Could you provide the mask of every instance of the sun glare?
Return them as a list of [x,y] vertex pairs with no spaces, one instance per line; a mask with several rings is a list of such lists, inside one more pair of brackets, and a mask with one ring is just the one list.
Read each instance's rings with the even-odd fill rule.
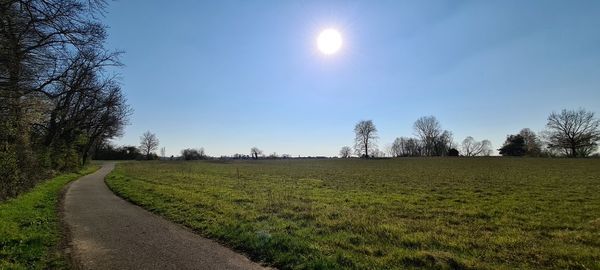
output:
[[330,28],[322,31],[319,35],[317,39],[317,44],[318,48],[322,53],[326,55],[330,55],[336,53],[341,48],[342,44],[342,38],[340,32],[335,29]]

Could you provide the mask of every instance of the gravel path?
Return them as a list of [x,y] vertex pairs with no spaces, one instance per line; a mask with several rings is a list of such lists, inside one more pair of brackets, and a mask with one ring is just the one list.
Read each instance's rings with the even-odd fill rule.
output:
[[189,230],[155,215],[114,195],[104,183],[104,178],[114,167],[114,163],[106,163],[99,171],[81,178],[70,185],[64,197],[64,218],[69,236],[69,248],[75,267],[79,269],[265,269],[241,255],[213,241],[200,237]]

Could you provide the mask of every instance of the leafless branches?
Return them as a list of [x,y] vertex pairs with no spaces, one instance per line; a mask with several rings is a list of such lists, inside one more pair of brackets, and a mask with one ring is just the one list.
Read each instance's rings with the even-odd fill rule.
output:
[[154,133],[149,132],[151,131],[146,131],[140,138],[140,149],[145,155],[149,160],[150,158],[150,154],[154,151],[158,149],[159,144],[159,140]]
[[355,135],[355,144],[354,148],[358,156],[368,158],[373,150],[375,150],[376,145],[374,141],[378,138],[377,135],[377,130],[372,120],[363,120],[356,124],[354,129]]
[[252,147],[250,153],[251,151],[251,157],[254,159],[258,159],[260,155],[261,156],[263,155],[263,151],[256,147]]
[[415,133],[422,143],[422,155],[429,156],[443,156],[447,155],[449,149],[452,148],[453,141],[452,137],[452,133],[446,130],[442,130],[441,126],[437,119],[433,116],[426,116],[418,119],[415,122],[413,126]]
[[463,140],[461,145],[462,147],[462,152],[464,156],[487,156],[491,155],[492,151],[492,146],[490,140],[476,141],[473,137],[469,136]]
[[350,158],[352,154],[352,149],[348,146],[343,146],[340,151],[339,154],[341,158]]
[[547,131],[548,147],[555,149],[562,149],[566,155],[573,157],[585,157],[592,153],[597,147],[597,143],[600,139],[600,120],[594,117],[594,113],[583,109],[577,110],[563,110],[559,113],[554,112],[548,117],[548,121],[546,125]]

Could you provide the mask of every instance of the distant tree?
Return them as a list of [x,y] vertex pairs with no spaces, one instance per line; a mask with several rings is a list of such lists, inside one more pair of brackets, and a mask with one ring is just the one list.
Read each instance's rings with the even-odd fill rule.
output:
[[352,154],[352,149],[348,146],[343,146],[341,149],[339,154],[341,158],[350,158]]
[[116,147],[110,144],[106,143],[99,146],[94,149],[93,160],[132,160],[141,159],[143,156],[139,150],[136,146],[124,146]]
[[431,156],[435,155],[436,142],[443,131],[439,122],[434,116],[427,116],[417,119],[413,126],[416,134],[420,139],[423,143],[423,148],[424,152],[423,154],[427,156]]
[[376,146],[375,141],[378,137],[377,136],[377,130],[372,120],[363,120],[356,124],[354,129],[355,133],[355,150],[358,155],[369,159],[369,148],[375,149]]
[[140,149],[148,159],[151,159],[151,153],[157,149],[159,145],[159,141],[155,134],[154,134],[149,131],[146,131],[140,138]]
[[390,157],[397,157],[395,149],[393,149],[393,143],[391,144],[389,144],[385,146],[385,150],[384,150],[386,154]]
[[569,157],[587,157],[597,149],[597,142],[600,141],[600,120],[594,117],[594,113],[583,109],[577,110],[562,110],[560,114],[554,112],[548,117],[548,121],[546,125],[547,130],[548,148],[561,149]]
[[200,160],[205,158],[205,153],[203,148],[196,149],[190,148],[189,148],[181,151],[182,158],[185,160]]
[[433,144],[433,150],[430,155],[435,156],[443,156],[447,155],[449,149],[453,147],[454,147],[453,139],[452,134],[450,131],[444,130],[441,134],[434,139]]
[[271,153],[268,157],[270,159],[278,159],[279,157],[279,155],[275,152]]
[[261,150],[256,147],[252,147],[251,150],[251,156],[253,159],[257,159],[263,154],[262,150]]
[[382,158],[386,157],[386,153],[385,152],[378,149],[374,149],[370,150],[371,152],[371,157],[376,158]]
[[389,148],[389,152],[390,156],[394,157],[398,157],[405,156],[405,149],[406,139],[403,137],[399,137],[401,138],[396,138],[392,144]]
[[490,140],[476,141],[473,137],[469,136],[468,137],[464,139],[461,145],[462,150],[464,155],[467,156],[487,156],[491,155],[492,151],[492,146]]
[[500,154],[504,156],[521,156],[525,155],[527,151],[526,149],[525,140],[521,135],[517,134],[518,135],[511,135],[507,136],[507,138],[502,148],[498,149]]
[[528,128],[523,128],[519,133],[523,138],[525,142],[526,154],[526,155],[531,156],[540,156],[542,151],[541,149],[542,147],[542,143],[538,137],[535,132],[534,132]]
[[121,135],[129,117],[130,111],[113,70],[120,65],[118,52],[113,52],[106,47],[107,27],[100,20],[107,4],[105,0],[30,0],[24,1],[8,0],[0,2],[0,201],[28,190],[40,181],[57,172],[75,170],[89,161],[95,150],[112,139]]
[[142,159],[143,157],[143,156],[138,147],[131,145],[127,146],[123,146],[121,151],[123,152],[123,156],[125,156],[126,157],[122,159]]
[[474,156],[480,151],[481,143],[476,141],[473,137],[469,136],[463,140],[461,145],[462,149],[463,155],[468,156]]
[[423,155],[424,149],[423,143],[421,140],[414,138],[401,138],[401,140],[405,140],[404,141],[402,145],[403,147],[402,153],[403,151],[403,156],[413,156],[411,157],[419,156]]
[[459,151],[457,149],[453,148],[451,148],[450,150],[449,148],[448,155],[449,156],[459,156]]
[[237,153],[233,155],[233,159],[249,159],[250,157],[251,156],[247,155]]
[[491,141],[490,141],[486,139],[482,141],[482,151],[481,155],[484,156],[491,156],[493,152],[493,147]]

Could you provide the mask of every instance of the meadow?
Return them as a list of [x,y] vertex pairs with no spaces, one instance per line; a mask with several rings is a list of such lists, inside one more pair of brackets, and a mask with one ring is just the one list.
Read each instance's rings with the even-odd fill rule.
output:
[[39,184],[30,191],[12,199],[0,203],[0,269],[69,269],[68,260],[62,250],[61,243],[65,237],[60,223],[59,204],[61,192],[66,184],[82,176],[96,171],[100,166],[92,165],[84,168],[77,172],[62,174]]
[[283,269],[406,269],[419,268],[442,269],[600,269],[600,159],[456,158],[401,158],[380,160],[341,159],[321,160],[202,161],[198,162],[135,162],[119,164],[106,180],[110,188],[121,196],[147,209],[188,227],[201,234],[247,254],[255,260]]

